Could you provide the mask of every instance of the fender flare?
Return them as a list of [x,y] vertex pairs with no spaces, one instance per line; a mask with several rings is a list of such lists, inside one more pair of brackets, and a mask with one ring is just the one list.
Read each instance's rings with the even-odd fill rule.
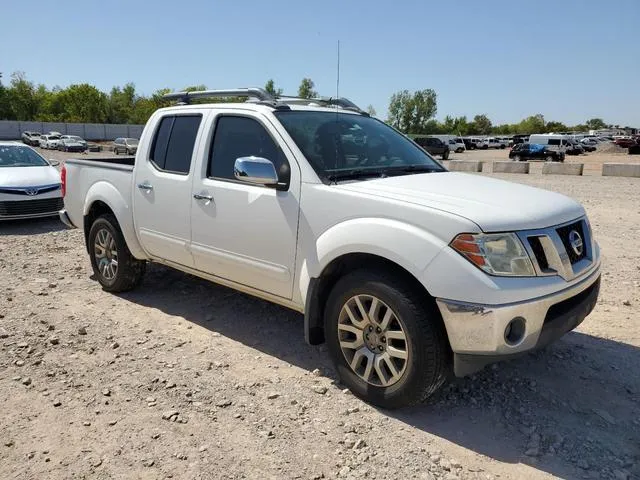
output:
[[143,260],[149,258],[139,242],[138,238],[135,231],[133,217],[133,211],[131,207],[125,200],[120,192],[110,183],[103,181],[98,181],[91,186],[87,192],[83,209],[83,216],[86,217],[89,213],[91,208],[96,201],[101,201],[109,207],[115,216],[117,220],[131,254],[137,259]]

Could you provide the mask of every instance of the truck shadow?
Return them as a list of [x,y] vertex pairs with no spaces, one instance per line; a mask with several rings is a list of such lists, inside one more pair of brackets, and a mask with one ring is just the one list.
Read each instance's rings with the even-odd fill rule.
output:
[[5,220],[0,223],[0,236],[25,235],[34,235],[65,230],[68,228],[56,217],[47,217],[45,218],[13,220]]
[[[381,413],[429,435],[437,436],[477,453],[505,463],[514,464],[521,463],[562,478],[614,478],[616,470],[629,473],[631,478],[640,478],[640,349],[631,345],[580,333],[572,332],[546,349],[515,360],[490,367],[468,378],[453,380],[434,398],[421,405],[395,411],[380,410]],[[334,382],[338,382],[324,346],[310,347],[304,341],[302,316],[295,312],[162,266],[151,265],[143,285],[139,290],[121,295],[126,300],[158,309],[167,314],[181,316],[186,320],[307,370],[321,368]]]

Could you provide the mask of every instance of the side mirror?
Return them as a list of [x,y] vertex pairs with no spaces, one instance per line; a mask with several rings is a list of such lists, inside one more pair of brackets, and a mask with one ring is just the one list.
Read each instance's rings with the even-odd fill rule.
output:
[[234,175],[236,179],[248,183],[262,185],[278,185],[278,176],[274,165],[270,160],[260,157],[251,156],[237,158],[234,165]]
[[60,165],[60,162],[56,160],[52,159],[50,159],[49,162],[50,165],[55,167]]

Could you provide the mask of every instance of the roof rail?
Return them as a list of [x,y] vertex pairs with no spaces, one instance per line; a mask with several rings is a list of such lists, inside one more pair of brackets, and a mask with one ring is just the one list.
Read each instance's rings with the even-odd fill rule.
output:
[[342,97],[336,97],[338,98],[329,97],[305,98],[290,96],[281,96],[276,99],[279,104],[298,105],[307,105],[315,103],[321,106],[335,106],[364,113],[357,105],[346,98]]
[[178,100],[178,103],[189,104],[191,99],[198,98],[214,98],[237,97],[246,97],[260,101],[272,102],[276,103],[274,97],[265,90],[261,88],[237,88],[235,89],[209,90],[199,91],[185,91],[166,94],[162,97],[168,100]]
[[170,93],[163,95],[163,98],[169,100],[177,100],[179,104],[189,104],[191,99],[200,98],[213,98],[246,97],[251,101],[269,105],[273,107],[280,107],[290,105],[307,105],[316,104],[320,106],[336,106],[341,108],[358,112],[362,114],[367,114],[355,104],[346,98],[342,97],[335,98],[331,97],[304,98],[292,96],[283,96],[275,97],[265,90],[261,88],[252,87],[250,88],[242,88],[217,90],[189,91]]

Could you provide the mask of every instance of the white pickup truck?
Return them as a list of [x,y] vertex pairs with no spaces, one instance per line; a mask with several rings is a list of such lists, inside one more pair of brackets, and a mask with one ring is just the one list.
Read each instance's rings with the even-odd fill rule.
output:
[[[600,254],[582,205],[563,195],[478,175],[449,172],[404,135],[370,116],[345,99],[274,99],[261,88],[172,94],[181,104],[155,111],[144,128],[135,159],[68,160],[62,171],[65,210],[59,213],[66,225],[84,228],[87,249],[97,279],[106,291],[130,290],[141,283],[147,261],[160,263],[296,310],[304,314],[305,339],[311,344],[326,342],[340,379],[358,396],[387,409],[418,402],[435,392],[452,372],[461,377],[494,362],[542,347],[579,325],[595,306],[600,286]],[[245,103],[188,103],[192,97],[248,96]]]

